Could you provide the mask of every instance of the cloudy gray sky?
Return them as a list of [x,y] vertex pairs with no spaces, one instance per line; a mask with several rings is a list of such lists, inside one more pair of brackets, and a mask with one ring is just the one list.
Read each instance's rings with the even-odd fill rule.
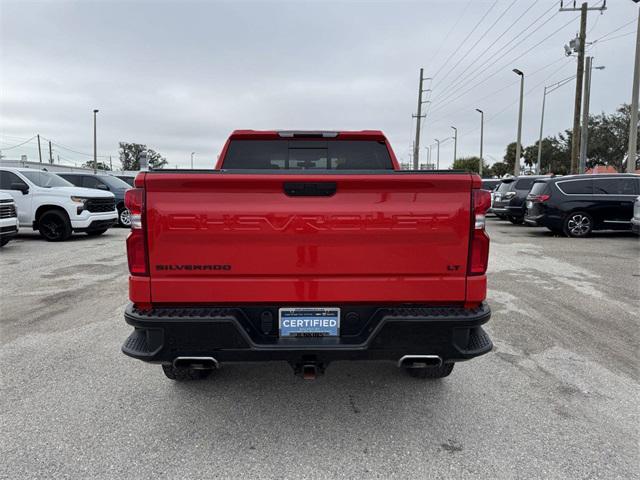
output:
[[[516,136],[518,78],[510,71],[514,66],[526,72],[526,89],[523,144],[530,144],[537,139],[543,86],[575,74],[575,60],[564,56],[563,46],[578,32],[577,13],[559,13],[556,0],[487,0],[230,2],[64,1],[37,2],[0,0],[0,147],[7,158],[38,157],[34,140],[20,147],[8,148],[38,133],[54,142],[54,157],[60,154],[62,162],[83,162],[92,151],[92,108],[98,108],[98,152],[117,161],[118,141],[145,143],[167,156],[171,166],[188,167],[190,152],[196,151],[196,167],[212,167],[227,135],[234,129],[381,129],[388,135],[400,159],[408,161],[412,142],[419,66],[425,68],[425,76],[433,76],[431,103],[422,136],[427,142],[451,136],[451,124],[459,129],[458,156],[479,153],[479,107],[486,111],[485,154],[490,163],[501,158],[506,144]],[[637,5],[630,0],[608,0],[606,13],[589,13],[588,41],[599,39],[588,51],[605,70],[594,72],[591,112],[610,111],[630,100]],[[572,121],[573,83],[549,95],[545,133],[550,134],[569,127]],[[450,165],[453,145],[450,141],[441,147],[441,166]]]

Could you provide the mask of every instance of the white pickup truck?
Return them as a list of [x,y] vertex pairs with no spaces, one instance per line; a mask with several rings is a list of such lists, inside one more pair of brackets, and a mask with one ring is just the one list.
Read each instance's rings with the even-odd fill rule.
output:
[[8,243],[11,239],[17,235],[18,231],[18,222],[15,202],[12,196],[6,193],[0,192],[0,247],[2,247]]
[[60,177],[50,172],[34,169],[1,167],[0,172],[0,191],[10,194],[15,201],[18,213],[18,220],[21,228],[30,228],[38,232],[48,241],[62,241],[68,239],[73,232],[84,232],[91,236],[101,235],[118,222],[114,194],[92,189],[77,187]]

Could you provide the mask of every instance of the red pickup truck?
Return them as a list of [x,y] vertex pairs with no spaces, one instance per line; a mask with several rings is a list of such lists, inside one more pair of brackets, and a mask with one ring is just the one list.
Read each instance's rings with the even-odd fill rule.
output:
[[126,196],[126,206],[131,211],[132,229],[127,241],[130,303],[125,312],[125,321],[135,328],[121,348],[126,355],[161,365],[168,378],[179,380],[202,378],[225,362],[287,361],[306,378],[315,378],[332,360],[391,360],[417,378],[447,377],[455,363],[487,353],[493,345],[481,325],[488,321],[491,312],[485,301],[489,240],[484,228],[490,197],[476,174],[452,171],[402,171],[382,131],[305,132],[235,130],[226,143],[215,170],[159,170],[140,173]]

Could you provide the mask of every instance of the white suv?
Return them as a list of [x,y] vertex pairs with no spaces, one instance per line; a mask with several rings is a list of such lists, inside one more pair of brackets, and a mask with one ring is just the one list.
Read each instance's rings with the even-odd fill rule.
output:
[[6,245],[18,232],[18,223],[15,202],[12,196],[6,193],[0,192],[0,247]]
[[17,205],[19,226],[35,229],[48,241],[60,241],[68,239],[73,232],[84,232],[91,236],[100,235],[118,222],[114,194],[75,186],[53,173],[34,169],[1,167],[0,172],[0,190],[11,195]]

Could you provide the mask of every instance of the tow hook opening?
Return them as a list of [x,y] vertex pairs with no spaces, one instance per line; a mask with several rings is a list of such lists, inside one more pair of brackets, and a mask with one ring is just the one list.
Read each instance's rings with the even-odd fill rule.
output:
[[400,358],[398,362],[398,367],[409,368],[419,368],[438,367],[442,365],[443,361],[441,357],[437,355],[407,355]]
[[189,368],[197,370],[210,370],[219,368],[219,363],[215,358],[211,357],[177,357],[173,362],[173,366],[177,368]]

